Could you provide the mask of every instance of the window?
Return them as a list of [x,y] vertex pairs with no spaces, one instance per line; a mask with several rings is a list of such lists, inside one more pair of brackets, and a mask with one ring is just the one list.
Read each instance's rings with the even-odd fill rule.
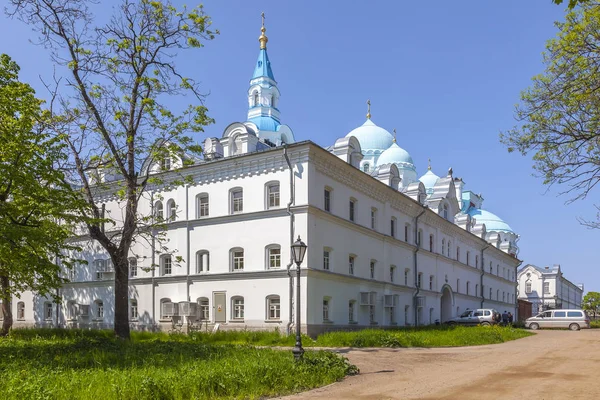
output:
[[231,214],[244,212],[243,211],[243,190],[240,188],[235,188],[237,189],[232,189],[230,193],[230,204]]
[[567,311],[567,317],[574,317],[579,318],[583,317],[583,313],[580,311]]
[[177,209],[175,201],[171,199],[167,202],[168,222],[172,222],[176,221],[177,215]]
[[550,283],[548,282],[544,282],[543,285],[543,293],[546,294],[550,294]]
[[324,249],[323,254],[323,269],[325,270],[329,270],[330,268],[330,250],[328,249]]
[[466,256],[466,264],[469,265],[470,265],[470,253],[471,252],[467,251]]
[[444,219],[448,220],[448,205],[444,204],[443,209],[443,215]]
[[505,292],[502,292],[502,300],[504,303],[506,299]]
[[348,322],[350,323],[354,323],[356,322],[355,317],[355,300],[351,300],[349,301],[348,310]]
[[429,239],[429,251],[432,252],[433,252],[434,242],[434,235],[432,234],[430,234]]
[[479,296],[480,295],[479,290],[479,286],[480,285],[476,284],[475,289],[475,296]]
[[396,266],[392,265],[390,267],[390,282],[392,282],[392,284],[395,280],[395,276]]
[[490,261],[489,266],[489,271],[491,275],[493,273],[492,266],[492,261]]
[[326,297],[327,298],[323,298],[322,308],[323,316],[323,322],[330,321],[329,317],[330,305],[330,298]]
[[171,169],[171,159],[168,155],[161,160],[161,170],[166,171]]
[[258,106],[259,104],[259,96],[258,92],[255,91],[253,94],[253,106]]
[[48,321],[52,320],[53,316],[53,306],[51,302],[45,302],[44,305],[44,318],[47,322]]
[[421,248],[422,246],[422,230],[420,229],[419,228],[416,240],[416,245]]
[[349,204],[349,220],[354,222],[355,220],[355,212],[356,200],[352,199],[350,199]]
[[350,275],[354,275],[354,273],[355,257],[351,255],[349,257],[349,273]]
[[371,208],[371,229],[376,229],[377,215],[377,209],[375,208]]
[[554,313],[554,317],[557,318],[565,318],[566,316],[566,312],[564,311],[555,311]]
[[370,164],[367,163],[363,164],[363,172],[369,172],[369,165]]
[[500,268],[499,264],[497,264],[496,275],[499,276],[500,276],[499,269]]
[[444,237],[442,240],[441,252],[443,256],[444,254],[444,253],[446,242],[445,238]]
[[77,316],[77,304],[74,302],[76,301],[68,301],[67,304],[67,319],[70,320],[76,320]]
[[328,212],[331,212],[331,190],[327,188],[325,188],[324,191],[324,210]]
[[405,305],[404,312],[404,323],[405,325],[409,325],[409,311],[410,307],[409,305]]
[[244,318],[244,299],[245,298],[237,296],[239,297],[233,297],[232,300],[232,319],[241,320],[245,319]]
[[160,319],[163,320],[172,319],[172,316],[177,313],[174,312],[177,305],[178,304],[171,302],[170,298],[164,298],[160,300]]
[[280,206],[280,186],[278,182],[274,183],[272,183],[267,185],[267,208],[275,208]]
[[460,248],[461,247],[457,246],[456,251],[456,260],[459,261],[460,261]]
[[112,261],[109,259],[100,259],[94,261],[95,265],[96,273],[96,280],[103,280],[104,278],[104,273],[111,272],[112,270]]
[[457,279],[456,288],[457,293],[460,293],[460,279]]
[[371,279],[375,279],[375,266],[376,262],[375,261],[371,261],[370,264],[370,277]]
[[525,287],[525,293],[528,294],[532,293],[532,283],[530,282],[526,282]]
[[376,309],[374,304],[370,304],[372,305],[369,305],[369,321],[371,324],[375,324],[377,323],[376,318]]
[[199,309],[199,318],[202,320],[209,320],[209,302],[208,298],[204,297],[202,297],[198,299]]
[[500,298],[500,292],[498,288],[496,295],[496,300],[499,300]]
[[207,193],[203,193],[196,196],[196,207],[197,205],[196,216],[198,218],[205,217],[209,216],[209,197]]
[[492,288],[489,288],[489,298],[491,301],[492,297]]
[[478,270],[479,264],[479,258],[477,254],[475,257],[475,265]]
[[278,296],[271,296],[267,297],[267,319],[270,320],[279,320],[280,318],[280,297]]
[[95,303],[95,318],[98,319],[103,319],[104,317],[104,306],[102,301],[100,300],[96,300]]
[[133,299],[131,299],[130,302],[130,319],[132,320],[136,320],[139,318],[138,309],[138,305],[137,300]]
[[418,273],[417,286],[419,288],[421,288],[422,280],[422,273],[420,272]]
[[434,275],[430,275],[429,282],[429,290],[434,290]]
[[397,221],[395,217],[394,216],[391,220],[390,225],[390,235],[395,238],[396,232],[396,223]]
[[409,275],[410,271],[409,269],[405,269],[404,274],[404,285],[407,286],[409,285]]
[[129,258],[129,276],[132,278],[137,277],[137,270],[138,272],[137,263],[137,259],[133,257],[131,258]]
[[238,271],[243,271],[244,269],[244,250],[240,248],[236,248],[231,250],[231,269],[233,272]]
[[452,241],[448,240],[447,247],[447,257],[450,257],[451,242]]
[[409,232],[410,226],[409,224],[405,224],[404,235],[404,241],[407,242],[409,241]]
[[165,276],[173,274],[172,273],[172,259],[170,255],[165,255],[161,257],[160,262],[161,276]]
[[466,294],[469,295],[470,293],[470,283],[468,280],[466,283]]
[[434,308],[430,308],[429,311],[429,324],[433,324],[433,318]]
[[163,205],[161,201],[157,201],[154,206],[154,216],[157,221],[162,221],[163,219]]
[[276,103],[275,102],[276,100],[274,95],[271,95],[271,105],[272,107],[276,107]]
[[17,303],[17,320],[24,320],[25,318],[25,303],[21,301]]
[[210,256],[208,251],[206,250],[201,250],[196,253],[196,273],[198,273],[209,272],[210,268]]
[[272,245],[267,248],[267,268],[270,269],[279,269],[281,266],[281,249],[279,245]]

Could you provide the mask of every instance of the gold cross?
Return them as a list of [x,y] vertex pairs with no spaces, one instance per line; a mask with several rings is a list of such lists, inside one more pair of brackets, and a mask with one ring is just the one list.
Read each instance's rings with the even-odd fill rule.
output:
[[396,128],[393,129],[394,137],[393,142],[396,143]]
[[265,22],[265,13],[263,12],[261,13],[262,21],[262,25],[264,28]]
[[370,119],[371,118],[371,114],[370,112],[371,108],[371,104],[370,99],[368,100],[367,101],[368,108],[367,119]]

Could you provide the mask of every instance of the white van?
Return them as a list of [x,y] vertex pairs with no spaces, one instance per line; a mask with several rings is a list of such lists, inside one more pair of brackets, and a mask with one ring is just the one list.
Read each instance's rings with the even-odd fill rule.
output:
[[575,331],[584,328],[590,328],[590,320],[587,314],[583,310],[577,309],[559,309],[553,310],[545,311],[533,317],[529,318],[525,321],[525,327],[535,330],[542,328],[568,328]]

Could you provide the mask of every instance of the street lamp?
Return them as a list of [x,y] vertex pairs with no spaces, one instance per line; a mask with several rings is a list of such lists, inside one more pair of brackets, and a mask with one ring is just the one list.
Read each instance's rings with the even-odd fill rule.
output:
[[301,311],[300,300],[300,281],[301,271],[300,266],[302,263],[308,246],[303,242],[301,240],[299,235],[297,241],[292,244],[291,249],[294,261],[297,266],[296,298],[296,340],[295,347],[291,350],[297,362],[303,357],[304,349],[302,348],[301,335],[301,322],[300,315]]

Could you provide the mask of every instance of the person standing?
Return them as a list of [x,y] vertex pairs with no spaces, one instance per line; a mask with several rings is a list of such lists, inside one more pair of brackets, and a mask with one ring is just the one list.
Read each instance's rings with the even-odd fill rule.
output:
[[508,312],[508,321],[509,325],[513,326],[512,325],[513,321],[513,314],[510,312]]
[[502,322],[503,326],[506,326],[508,323],[508,315],[506,310],[505,310],[502,315]]

